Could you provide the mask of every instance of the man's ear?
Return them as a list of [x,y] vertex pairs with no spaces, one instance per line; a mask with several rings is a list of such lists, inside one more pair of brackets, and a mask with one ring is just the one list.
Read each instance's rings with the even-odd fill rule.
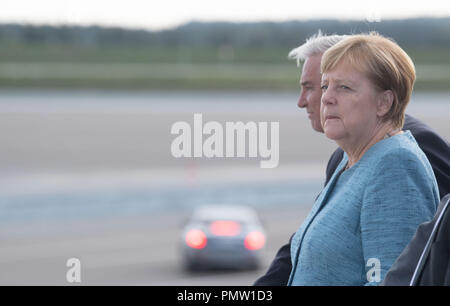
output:
[[378,99],[377,106],[377,116],[382,117],[386,115],[389,111],[391,108],[394,101],[394,95],[392,91],[390,90],[386,90],[382,92],[381,92]]

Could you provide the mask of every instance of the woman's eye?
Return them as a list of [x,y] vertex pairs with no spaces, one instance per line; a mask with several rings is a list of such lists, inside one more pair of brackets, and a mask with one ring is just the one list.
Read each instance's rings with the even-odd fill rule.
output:
[[324,91],[329,87],[326,85],[322,85],[321,88],[322,91]]
[[348,90],[349,90],[351,89],[347,86],[343,85],[341,85],[341,88]]

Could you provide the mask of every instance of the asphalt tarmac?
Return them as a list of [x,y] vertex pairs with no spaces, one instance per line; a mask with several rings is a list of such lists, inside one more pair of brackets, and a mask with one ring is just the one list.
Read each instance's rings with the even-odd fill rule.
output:
[[[110,192],[124,188],[157,188],[171,186],[195,186],[247,182],[266,182],[271,180],[307,181],[320,182],[324,179],[326,162],[337,145],[324,136],[313,131],[305,112],[296,107],[297,93],[166,93],[30,92],[0,92],[0,99],[0,243],[0,285],[251,285],[266,269],[280,247],[287,242],[306,216],[313,202],[299,199],[295,204],[261,207],[258,212],[265,223],[268,237],[264,265],[257,271],[213,271],[190,274],[181,269],[178,246],[181,226],[189,211],[169,207],[163,212],[138,212],[124,216],[107,216],[107,211],[99,210],[97,215],[87,217],[61,218],[74,212],[54,206],[45,207],[31,201],[45,195],[47,199],[56,193],[70,197],[79,192]],[[280,122],[280,165],[274,169],[260,169],[259,158],[225,158],[175,159],[170,150],[174,136],[170,132],[172,124],[179,121],[193,122],[193,113],[202,113],[204,121],[230,122]],[[416,97],[419,102],[408,107],[408,112],[430,125],[446,139],[450,139],[448,94],[432,95],[426,93]],[[66,265],[69,258],[78,258],[81,264],[81,283],[69,283],[66,276],[70,268]],[[53,208],[62,212],[56,217],[51,217]],[[14,199],[15,207],[11,207],[10,199]],[[33,216],[36,212],[42,213],[42,217]],[[16,199],[26,199],[27,205]],[[94,202],[92,210],[97,209]]]
[[[259,270],[242,271],[232,270],[206,271],[191,273],[184,270],[180,263],[179,242],[181,225],[186,216],[185,214],[169,214],[143,218],[139,217],[117,220],[98,220],[94,223],[76,222],[61,224],[28,224],[27,227],[41,228],[32,235],[23,226],[15,229],[10,226],[8,237],[1,236],[2,244],[0,254],[0,285],[170,285],[204,285],[208,286],[223,285],[251,285],[258,277],[264,273],[280,246],[288,242],[290,236],[296,229],[309,211],[309,207],[298,208],[266,209],[259,213],[265,225],[267,233],[267,244],[263,264]],[[81,283],[69,283],[66,276],[71,267],[65,266],[70,258],[76,258],[80,260]],[[26,236],[20,235],[24,230],[28,232]]]

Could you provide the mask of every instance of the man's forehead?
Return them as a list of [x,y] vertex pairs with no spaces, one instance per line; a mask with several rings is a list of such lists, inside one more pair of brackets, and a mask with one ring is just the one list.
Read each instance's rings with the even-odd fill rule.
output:
[[320,65],[321,55],[313,55],[315,56],[311,56],[306,59],[303,65],[302,73],[300,83],[306,82],[312,82],[316,80],[318,77],[320,81]]

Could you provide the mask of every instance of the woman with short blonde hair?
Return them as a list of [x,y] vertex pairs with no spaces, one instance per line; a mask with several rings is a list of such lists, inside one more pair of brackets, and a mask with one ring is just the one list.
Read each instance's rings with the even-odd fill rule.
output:
[[373,83],[379,90],[391,90],[393,94],[393,99],[392,106],[388,113],[382,119],[386,121],[392,120],[393,125],[397,128],[402,128],[404,119],[405,110],[410,100],[413,87],[416,77],[415,68],[411,59],[404,50],[399,47],[396,43],[373,32],[368,35],[358,35],[352,36],[341,43],[336,44],[333,48],[324,54],[321,63],[321,73],[331,70],[342,61],[352,68],[364,73]]

